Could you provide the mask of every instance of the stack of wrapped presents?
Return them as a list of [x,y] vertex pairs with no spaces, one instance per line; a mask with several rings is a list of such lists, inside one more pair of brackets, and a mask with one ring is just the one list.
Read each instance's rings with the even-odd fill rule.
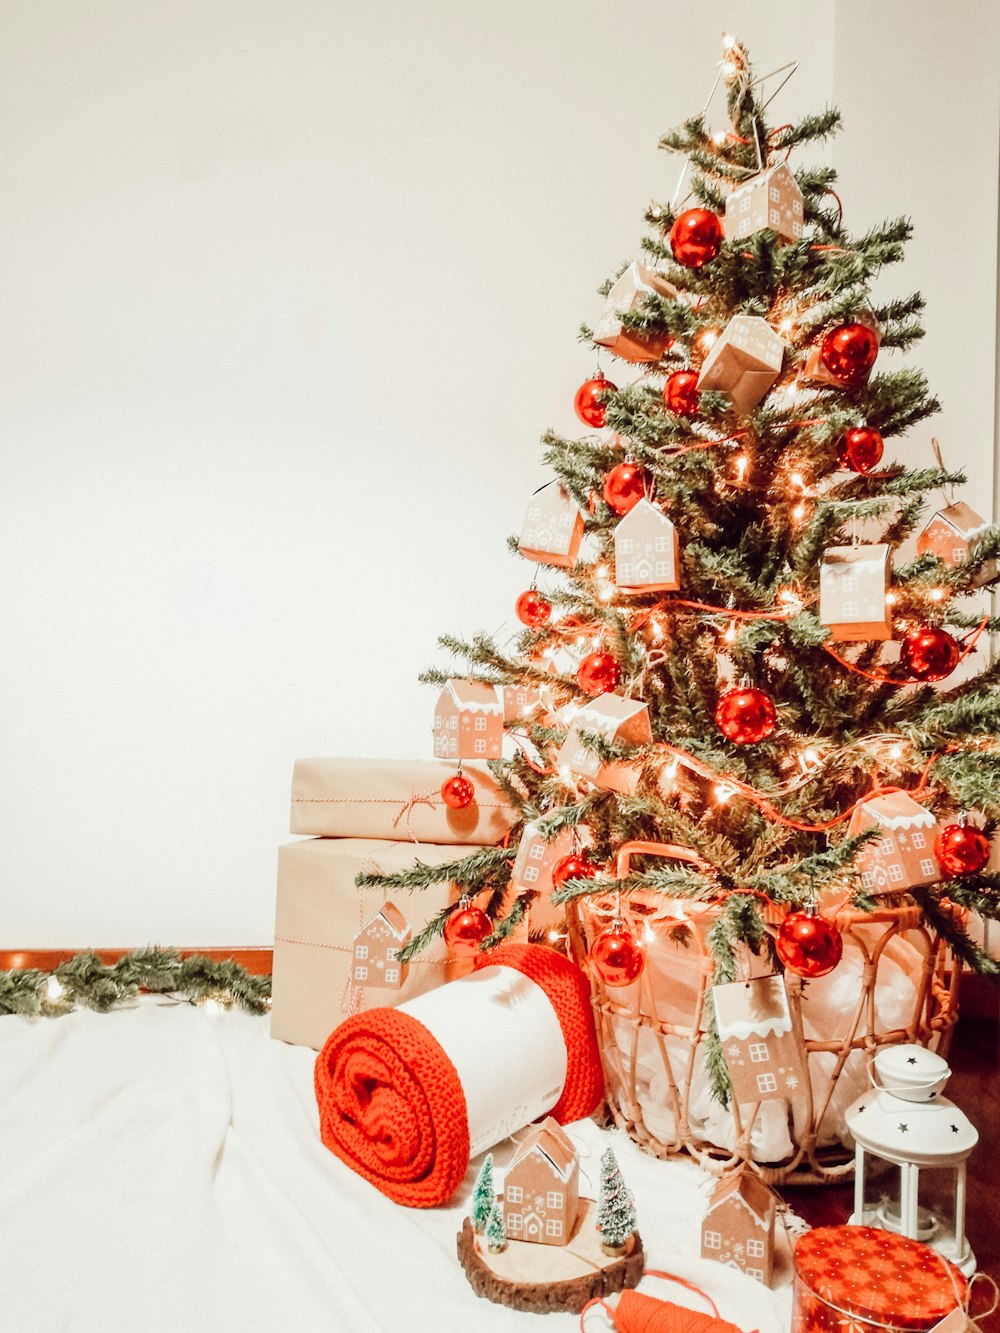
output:
[[454,762],[346,759],[301,759],[294,764],[290,833],[307,836],[280,847],[272,985],[272,1037],[319,1049],[333,1029],[351,1014],[379,1006],[394,1006],[470,971],[473,960],[453,957],[439,937],[410,962],[400,963],[398,953],[431,917],[458,900],[460,891],[448,881],[416,891],[357,886],[358,875],[395,873],[419,862],[434,866],[462,859],[478,847],[498,844],[519,818],[485,765],[465,764],[477,799],[465,809],[450,809],[441,798],[441,783],[454,773]]

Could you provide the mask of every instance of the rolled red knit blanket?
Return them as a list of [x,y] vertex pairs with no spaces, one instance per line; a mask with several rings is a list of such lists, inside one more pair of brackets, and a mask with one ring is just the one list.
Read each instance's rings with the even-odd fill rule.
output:
[[371,1009],[348,1018],[331,1035],[316,1060],[315,1085],[323,1143],[345,1163],[396,1202],[415,1207],[434,1207],[448,1200],[463,1180],[471,1157],[541,1115],[551,1114],[563,1124],[591,1114],[603,1093],[603,1081],[587,982],[572,962],[544,945],[505,945],[489,953],[475,973],[396,1008]]

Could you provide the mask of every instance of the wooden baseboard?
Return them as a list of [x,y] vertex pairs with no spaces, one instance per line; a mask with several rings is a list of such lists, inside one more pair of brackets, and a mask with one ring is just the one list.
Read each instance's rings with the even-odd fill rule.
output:
[[[253,946],[182,948],[177,950],[184,958],[196,954],[217,962],[232,960],[253,975],[271,975],[273,948]],[[0,971],[36,969],[47,972],[75,956],[81,949],[0,949]],[[125,954],[131,952],[130,948],[99,948],[90,951],[95,953],[104,964],[112,964]]]

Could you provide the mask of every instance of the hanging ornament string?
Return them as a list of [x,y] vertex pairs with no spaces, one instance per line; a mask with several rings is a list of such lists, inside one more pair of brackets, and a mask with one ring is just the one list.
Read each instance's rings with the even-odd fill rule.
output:
[[[943,457],[943,453],[939,442],[936,437],[932,437],[931,442],[935,459],[942,474],[947,471]],[[954,504],[955,500],[955,490],[954,485],[946,484],[942,484],[941,489],[941,493],[947,505],[950,506]]]
[[[894,677],[884,672],[872,672],[862,669],[841,656],[825,642],[822,648],[839,664],[849,671],[876,683],[902,687],[912,684],[920,683],[919,680]],[[988,613],[971,634],[966,637],[958,658],[959,663],[970,654],[989,623]]]

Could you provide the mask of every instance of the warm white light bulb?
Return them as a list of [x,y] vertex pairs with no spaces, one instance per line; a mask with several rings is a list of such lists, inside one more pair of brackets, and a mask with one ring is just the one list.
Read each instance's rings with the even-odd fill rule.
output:
[[724,50],[729,51],[733,49],[736,44],[736,40],[734,36],[728,32],[723,34],[722,41]]
[[792,518],[797,522],[802,520],[805,516],[807,512],[806,506],[799,502],[791,511]]
[[890,759],[897,760],[901,759],[903,755],[903,750],[902,746],[898,744],[895,744],[889,748],[888,754]]
[[64,994],[64,988],[61,983],[55,975],[50,975],[46,982],[46,996],[50,1003],[54,1003],[58,1002]]
[[790,333],[794,326],[793,319],[786,317],[779,322],[778,331],[780,333]]
[[803,476],[800,472],[796,472],[791,475],[790,481],[793,485],[800,489],[803,489],[805,485],[805,481]]
[[897,604],[898,598],[896,594],[892,592],[888,592],[885,597],[885,603],[889,606],[893,606]]
[[721,147],[725,143],[726,137],[726,131],[720,130],[713,133],[711,137],[713,142],[717,147]]
[[730,622],[723,635],[723,638],[726,643],[731,644],[737,640],[738,634],[738,630],[735,622]]
[[734,76],[736,72],[736,65],[734,61],[730,60],[726,60],[723,64],[723,72],[727,80],[731,80]]
[[739,454],[735,460],[736,475],[737,481],[742,483],[745,479],[749,464],[749,458],[744,454]]
[[548,940],[553,943],[558,942],[561,937],[559,931],[554,929],[548,931]]
[[642,938],[644,943],[649,944],[655,943],[656,937],[651,925],[647,922],[644,929]]
[[932,589],[930,592],[930,599],[935,602],[942,602],[947,596],[947,590],[943,588],[938,587]]
[[713,794],[714,798],[718,804],[723,805],[727,803],[735,793],[734,789],[727,784],[721,783],[716,783],[713,789]]

